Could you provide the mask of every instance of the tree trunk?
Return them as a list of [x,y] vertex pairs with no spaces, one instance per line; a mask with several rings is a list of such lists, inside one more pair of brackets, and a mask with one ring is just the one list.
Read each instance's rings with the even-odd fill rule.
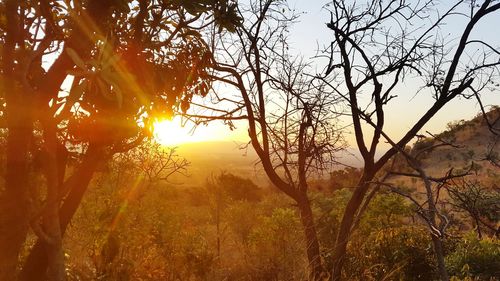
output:
[[5,188],[0,195],[0,281],[15,280],[19,253],[25,241],[29,224],[28,164],[28,153],[32,130],[32,119],[28,97],[17,80],[14,67],[16,43],[19,39],[18,0],[13,0],[5,0],[6,34],[5,42],[2,51],[2,63],[3,81],[0,81],[3,85],[4,90],[3,94],[6,103],[5,114],[8,132],[6,148]]
[[47,210],[44,216],[44,228],[47,234],[51,241],[43,241],[46,243],[45,252],[48,266],[47,275],[47,280],[52,281],[64,281],[66,278],[65,270],[64,255],[62,245],[62,236],[60,228],[59,216],[57,207],[60,205],[56,203],[49,203],[54,206],[47,206]]
[[217,241],[217,261],[220,266],[221,263],[221,244],[220,221],[220,202],[217,202],[216,209],[216,223]]
[[[410,163],[414,169],[418,172],[424,184],[426,190],[426,194],[428,207],[427,214],[427,222],[432,228],[439,229],[440,236],[444,235],[444,230],[436,224],[436,217],[439,212],[436,206],[436,202],[432,190],[432,184],[429,178],[426,173],[417,161],[412,160]],[[443,244],[440,238],[431,232],[431,236],[433,244],[435,256],[438,264],[438,270],[440,277],[441,281],[448,281],[449,277],[445,266]]]
[[59,174],[64,171],[59,171],[58,158],[57,156],[58,152],[57,127],[51,120],[51,115],[41,117],[43,126],[44,146],[45,150],[44,158],[45,174],[47,186],[47,195],[46,203],[44,207],[43,218],[43,228],[49,240],[45,248],[48,264],[47,276],[49,281],[63,281],[66,279],[64,259],[64,255],[62,245],[62,237],[60,220],[59,216],[60,196],[60,190],[63,188],[60,185]]
[[443,244],[440,238],[435,236],[431,234],[434,250],[438,264],[438,270],[440,278],[443,281],[449,281],[449,277],[445,265],[444,253]]
[[372,177],[368,177],[365,173],[361,179],[351,198],[348,203],[344,212],[339,231],[336,241],[335,246],[333,260],[333,268],[331,273],[330,280],[337,281],[341,280],[341,275],[345,257],[347,249],[347,246],[356,215],[362,203],[367,190],[369,186],[369,182]]
[[[66,182],[64,185],[65,188],[70,189],[70,191],[64,202],[59,210],[61,235],[64,235],[66,228],[77,209],[80,203],[93,175],[100,163],[104,162],[107,158],[101,147],[95,145],[91,145],[88,150],[81,165],[75,172]],[[19,281],[28,281],[45,280],[45,274],[47,271],[48,262],[46,254],[47,243],[39,239],[32,248],[26,260],[19,277]]]
[[29,126],[23,127],[17,127],[10,126],[7,144],[7,157],[5,181],[5,189],[1,195],[0,202],[0,281],[15,280],[16,270],[18,262],[18,257],[20,250],[24,244],[29,227],[29,212],[28,173],[28,147],[31,135],[31,129]]
[[474,221],[473,226],[475,223],[476,228],[476,232],[477,232],[479,240],[480,239],[482,239],[482,234],[480,226],[480,221],[477,215],[474,214],[473,217]]
[[300,195],[300,199],[297,203],[300,211],[301,222],[304,230],[306,244],[306,249],[309,265],[309,272],[310,270],[309,280],[322,280],[324,272],[321,259],[319,243],[315,226],[312,212],[310,202],[305,194],[301,196]]

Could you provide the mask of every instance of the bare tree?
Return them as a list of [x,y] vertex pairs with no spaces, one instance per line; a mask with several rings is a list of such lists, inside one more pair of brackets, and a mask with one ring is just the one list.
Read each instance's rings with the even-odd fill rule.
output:
[[[444,177],[436,177],[430,176],[423,165],[421,157],[438,147],[454,144],[442,141],[412,153],[406,150],[399,150],[399,154],[394,157],[401,155],[406,161],[409,168],[414,172],[401,171],[390,169],[388,172],[388,177],[378,184],[388,187],[391,191],[408,199],[416,208],[417,213],[429,230],[433,245],[435,255],[441,280],[448,280],[449,276],[445,266],[445,259],[443,240],[446,236],[446,232],[449,225],[449,220],[446,214],[439,208],[440,198],[442,198],[442,190],[451,180],[469,175],[473,164],[471,164],[470,168],[464,172],[455,173],[453,168],[449,169]],[[422,181],[424,188],[423,196],[418,192],[410,192],[404,188],[399,187],[388,180],[395,176],[417,178]],[[384,133],[382,133],[389,143],[397,148],[396,144]]]
[[112,163],[117,170],[121,169],[137,171],[141,173],[149,185],[162,181],[168,181],[171,176],[175,174],[180,174],[185,175],[187,169],[190,164],[188,160],[178,155],[175,147],[165,147],[153,141],[149,142],[146,142],[130,150],[116,154]]
[[[388,160],[400,151],[413,139],[429,120],[449,102],[458,97],[479,97],[480,93],[490,90],[488,84],[498,78],[499,70],[498,51],[487,42],[471,39],[471,33],[482,19],[500,9],[500,4],[492,1],[485,1],[481,4],[465,1],[457,1],[447,10],[438,12],[432,1],[373,1],[365,5],[334,0],[327,7],[331,13],[331,21],[326,25],[333,33],[333,40],[327,52],[330,62],[325,72],[325,79],[331,86],[332,94],[343,98],[349,106],[357,145],[364,162],[363,173],[346,207],[336,241],[332,279],[340,280],[348,242],[356,217],[360,216],[360,209],[375,179]],[[377,160],[376,155],[381,140],[391,141],[385,131],[385,107],[397,98],[404,79],[422,79],[423,88],[415,91],[430,92],[434,103],[399,137],[394,137],[394,145]],[[450,16],[460,16],[466,19],[465,25],[457,42],[440,35],[441,26]],[[469,48],[480,48],[479,52],[468,54]]]
[[246,19],[244,24],[237,28],[234,36],[213,36],[215,71],[213,78],[236,90],[236,97],[218,96],[221,103],[233,105],[231,109],[226,109],[219,115],[213,115],[211,119],[247,119],[250,144],[257,153],[263,168],[271,182],[280,190],[295,201],[299,210],[306,241],[311,280],[318,280],[324,277],[324,272],[313,214],[308,196],[308,181],[310,177],[335,163],[334,153],[343,148],[342,138],[335,126],[337,116],[334,109],[337,100],[323,95],[324,85],[306,75],[307,65],[302,62],[300,58],[295,58],[288,53],[287,30],[297,16],[281,1],[262,0],[251,1],[247,7],[240,5],[239,10],[240,16]]

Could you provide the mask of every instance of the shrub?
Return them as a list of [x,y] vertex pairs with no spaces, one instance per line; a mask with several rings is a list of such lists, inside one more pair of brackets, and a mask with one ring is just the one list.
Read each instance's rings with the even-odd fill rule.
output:
[[420,140],[415,143],[412,150],[415,152],[417,152],[428,149],[434,145],[434,140],[430,138],[425,138]]
[[362,246],[357,250],[352,248],[349,250],[356,255],[351,257],[351,272],[358,271],[357,274],[361,280],[433,280],[436,276],[436,272],[434,262],[434,257],[431,245],[431,239],[427,230],[417,227],[407,226],[385,228],[373,233],[366,238]]
[[496,238],[488,238],[478,239],[473,231],[465,235],[452,253],[446,257],[446,263],[450,275],[462,278],[471,277],[481,280],[489,280],[500,275],[500,240]]

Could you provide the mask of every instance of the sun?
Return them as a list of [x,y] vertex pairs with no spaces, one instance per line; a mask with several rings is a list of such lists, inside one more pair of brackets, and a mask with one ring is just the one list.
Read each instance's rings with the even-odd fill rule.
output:
[[194,123],[190,122],[186,123],[179,117],[175,117],[171,120],[165,119],[159,120],[153,123],[153,141],[164,146],[176,146],[186,143],[188,143],[222,141],[246,141],[246,132],[244,129],[231,131],[228,127],[222,124],[213,123],[208,125],[200,125],[195,127]]
[[153,125],[153,133],[154,141],[162,145],[169,146],[174,146],[183,143],[195,141],[194,136],[186,126],[182,126],[179,120],[165,120],[156,121]]

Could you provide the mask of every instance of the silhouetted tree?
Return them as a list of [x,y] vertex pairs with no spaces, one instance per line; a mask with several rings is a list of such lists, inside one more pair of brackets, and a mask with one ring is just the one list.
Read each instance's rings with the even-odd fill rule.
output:
[[406,161],[411,170],[410,172],[404,171],[390,170],[388,176],[401,176],[421,179],[425,192],[422,200],[417,192],[413,193],[391,182],[386,182],[387,178],[381,184],[389,187],[391,191],[396,193],[410,200],[416,209],[416,212],[425,224],[430,234],[433,243],[433,247],[438,267],[439,274],[442,280],[448,280],[449,276],[445,264],[445,256],[443,240],[446,238],[447,230],[449,226],[449,220],[444,211],[439,208],[439,199],[443,188],[450,181],[456,178],[461,178],[469,175],[470,169],[464,172],[454,172],[454,169],[450,169],[445,176],[439,177],[430,176],[423,166],[420,157],[443,144],[438,142],[437,143],[424,149],[418,149],[414,156],[409,152],[405,150],[400,150],[399,153]]
[[[334,251],[334,266],[332,273],[332,280],[340,280],[348,242],[354,223],[365,198],[379,172],[393,156],[403,149],[418,133],[428,121],[448,103],[458,97],[479,97],[479,93],[490,90],[488,84],[498,78],[498,51],[485,41],[472,39],[471,34],[478,24],[485,16],[494,14],[500,8],[500,4],[493,1],[476,2],[458,1],[447,10],[433,13],[433,10],[443,10],[429,1],[375,1],[363,4],[335,0],[326,6],[331,11],[331,19],[327,26],[333,34],[333,40],[328,50],[330,62],[325,71],[326,80],[331,86],[332,95],[342,97],[350,108],[356,143],[364,162],[363,172],[344,212]],[[423,89],[414,89],[430,92],[434,103],[401,136],[392,140],[385,131],[386,117],[385,107],[396,100],[404,79],[410,79],[414,73],[422,79]],[[440,30],[443,24],[455,13],[461,13],[467,20],[456,41],[441,35]],[[385,140],[393,144],[390,149],[377,158],[376,153],[381,140]],[[469,55],[471,48],[480,50]],[[404,91],[413,91],[407,87]]]
[[293,58],[288,51],[287,34],[289,26],[298,17],[282,1],[252,1],[238,10],[240,17],[247,19],[242,25],[237,27],[234,36],[223,35],[214,39],[215,79],[236,90],[239,96],[218,96],[224,105],[229,101],[233,108],[225,109],[225,113],[211,117],[213,119],[246,119],[248,123],[249,143],[256,152],[264,170],[273,185],[290,197],[297,203],[305,236],[311,280],[319,280],[324,273],[314,219],[307,193],[309,178],[329,167],[335,162],[333,153],[343,148],[342,138],[334,125],[337,115],[333,111],[337,100],[322,94],[325,85],[307,75],[307,65],[299,58]]
[[[0,3],[1,15],[6,17],[0,26],[2,47],[1,69],[6,123],[8,134],[7,139],[5,189],[0,196],[0,280],[15,280],[19,252],[25,240],[29,223],[33,224],[39,239],[23,267],[23,280],[43,279],[48,260],[48,279],[62,281],[65,277],[61,240],[64,231],[79,203],[97,166],[116,152],[128,150],[145,140],[152,118],[171,116],[175,111],[186,111],[194,94],[205,95],[210,86],[206,70],[210,63],[210,57],[198,30],[215,24],[220,29],[233,29],[240,21],[235,12],[235,4],[227,1],[178,1],[174,3],[153,0],[127,1],[43,1],[7,1]],[[41,209],[32,212],[29,197],[28,172],[36,141],[41,152],[46,199]],[[67,149],[81,156],[80,163],[74,169],[74,173],[65,180],[66,157]],[[61,88],[66,88],[65,80],[71,83],[68,93],[60,92]],[[35,126],[42,134],[33,135]]]

